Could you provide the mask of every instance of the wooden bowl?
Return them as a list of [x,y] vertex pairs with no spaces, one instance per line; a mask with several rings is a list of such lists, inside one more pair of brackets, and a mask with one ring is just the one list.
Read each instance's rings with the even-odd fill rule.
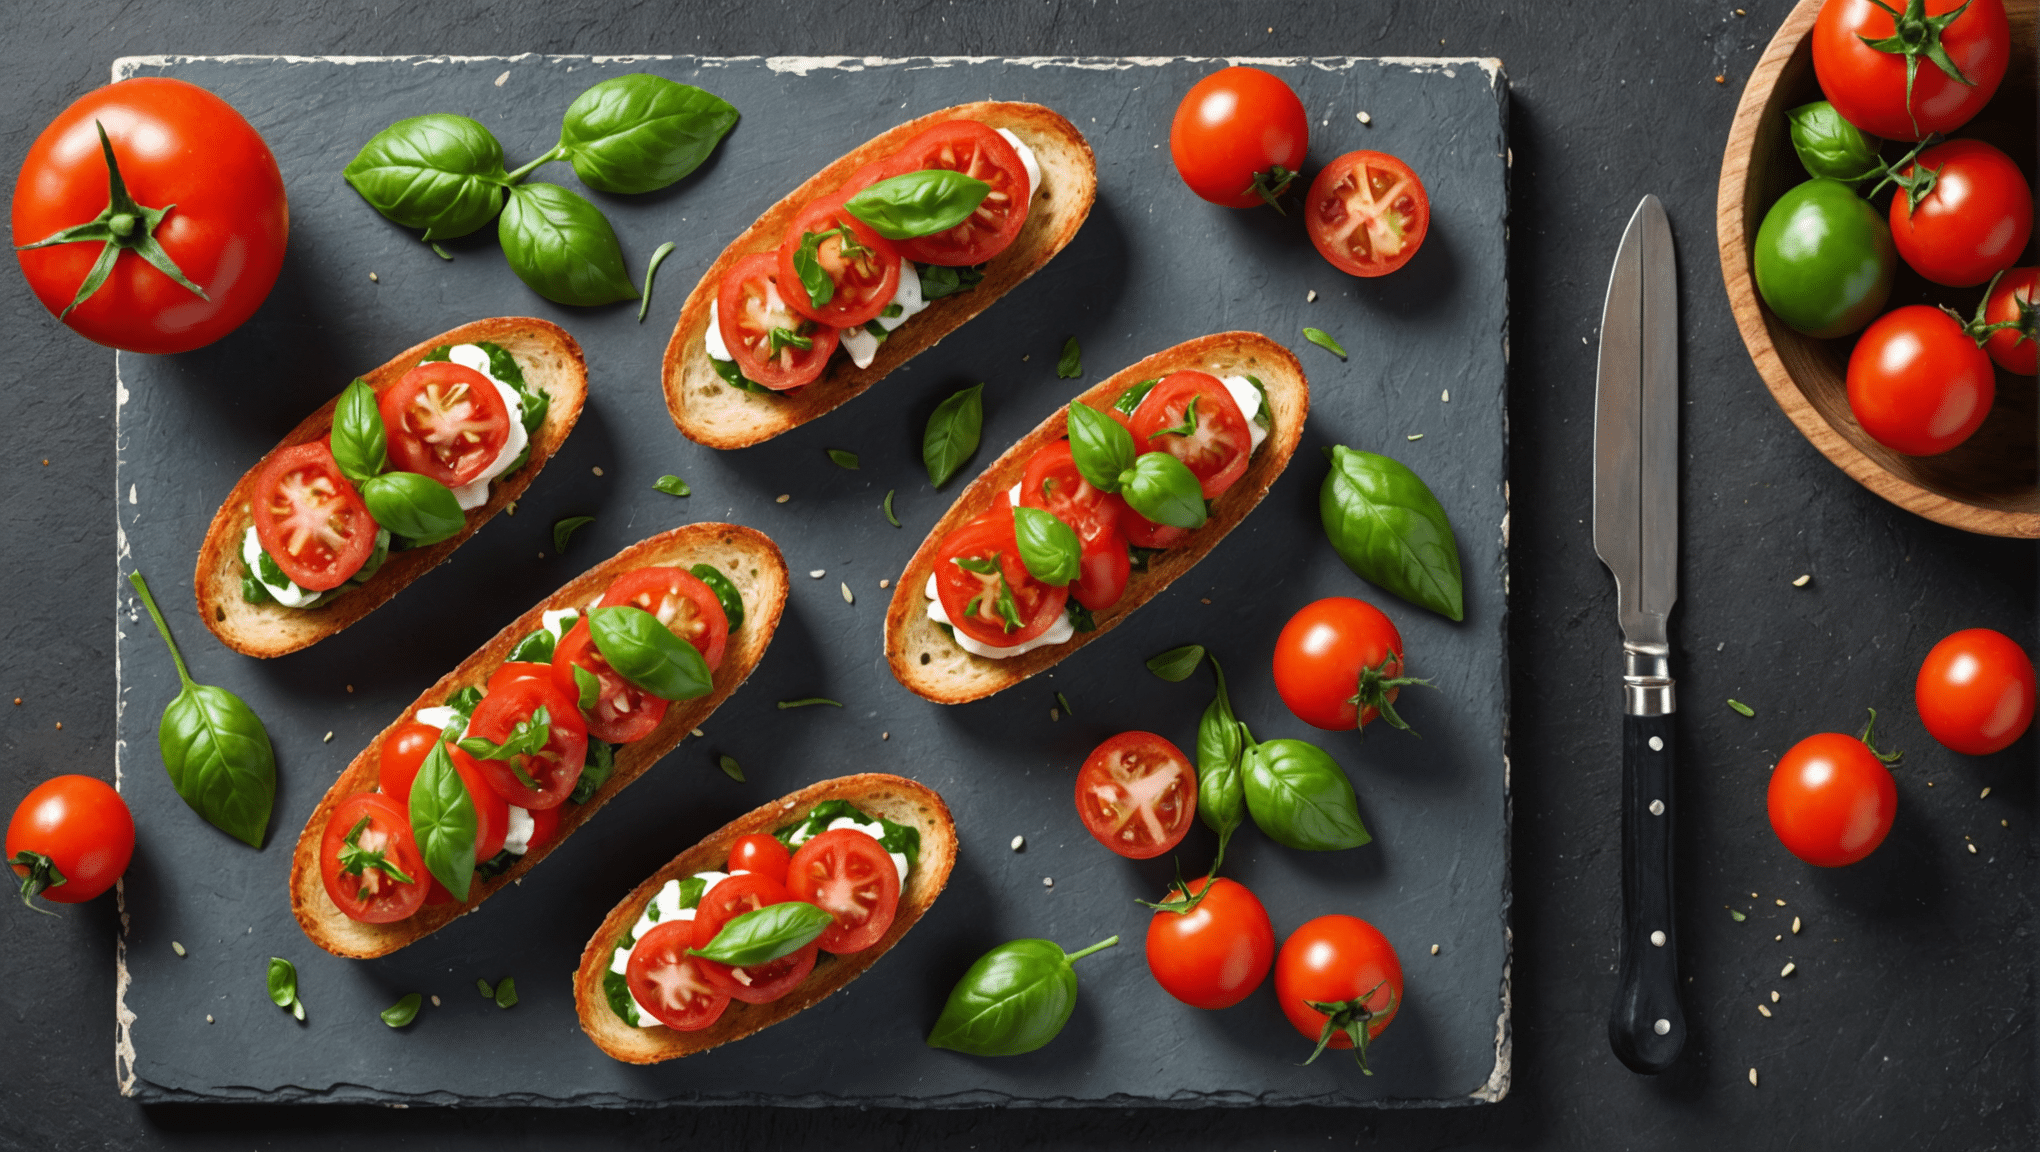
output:
[[[1753,242],[1765,212],[1787,189],[1808,178],[1792,148],[1785,112],[1822,97],[1814,75],[1810,35],[1823,0],[1800,0],[1774,36],[1744,89],[1727,143],[1719,186],[1717,221],[1720,258],[1729,301],[1748,350],[1777,403],[1811,443],[1854,479],[1890,502],[1932,520],[1971,532],[2011,537],[2040,538],[2040,406],[2036,406],[2034,379],[1998,371],[1994,409],[1971,439],[1940,457],[1907,457],[1876,443],[1856,422],[1847,403],[1845,369],[1855,336],[1824,340],[1801,335],[1771,314],[1761,301],[1752,276]],[[2040,0],[2004,0],[2012,30],[2012,60],[1995,98],[1957,135],[1983,139],[2005,150],[2035,181],[2036,21]],[[1915,302],[1946,304],[1967,317],[1981,298],[1982,288],[1950,289],[1928,283],[1900,262],[1888,309]],[[2019,263],[2034,263],[2031,247]]]

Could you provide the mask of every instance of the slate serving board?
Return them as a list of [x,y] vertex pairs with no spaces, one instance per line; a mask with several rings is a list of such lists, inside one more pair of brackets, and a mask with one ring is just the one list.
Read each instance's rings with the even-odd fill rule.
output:
[[[247,115],[275,149],[292,198],[292,243],[281,281],[253,322],[219,345],[175,358],[117,357],[119,564],[150,575],[198,679],[237,691],[268,721],[281,776],[268,847],[257,853],[202,824],[173,794],[155,751],[155,721],[177,688],[171,664],[124,581],[117,585],[118,779],[140,822],[123,898],[117,1070],[123,1092],[141,1099],[560,1104],[737,1103],[898,1105],[1438,1105],[1497,1099],[1509,1086],[1508,986],[1506,86],[1496,61],[1333,59],[1257,61],[1294,85],[1314,119],[1311,165],[1361,146],[1395,152],[1423,174],[1436,215],[1422,253],[1393,278],[1357,282],[1323,264],[1296,219],[1202,205],[1176,179],[1164,144],[1176,99],[1220,62],[1188,59],[128,58],[114,76],[173,75],[215,90]],[[621,546],[678,523],[711,518],[758,526],[783,547],[797,582],[774,646],[746,689],[518,887],[419,944],[372,963],[331,958],[304,939],[287,909],[288,848],[335,773],[422,688],[537,599]],[[1258,511],[1177,586],[1053,673],[971,706],[929,705],[892,680],[880,650],[885,578],[892,578],[961,484],[933,492],[919,463],[919,431],[936,402],[966,384],[988,382],[982,466],[1083,385],[1167,344],[1228,327],[1261,330],[1296,347],[1312,377],[1313,413],[1295,462]],[[660,401],[658,363],[681,298],[729,238],[813,169],[885,126],[953,103],[988,98],[1042,101],[1070,116],[1097,151],[1100,193],[1088,223],[1062,256],[971,324],[841,411],[760,447],[720,454],[682,439]],[[1148,727],[1190,747],[1210,679],[1168,685],[1142,670],[1147,655],[1194,640],[1228,660],[1237,710],[1261,737],[1311,734],[1279,704],[1266,666],[1275,631],[1299,605],[1338,593],[1382,605],[1438,691],[1406,690],[1400,711],[1424,734],[1317,735],[1352,773],[1375,843],[1333,855],[1292,852],[1244,829],[1226,867],[1266,902],[1279,937],[1327,911],[1365,916],[1396,943],[1408,976],[1407,998],[1367,1077],[1339,1057],[1297,1067],[1307,1048],[1282,1019],[1270,984],[1223,1013],[1180,1007],[1146,973],[1141,939],[1171,863],[1117,859],[1084,834],[1071,807],[1072,774],[1094,743],[1123,728]],[[591,397],[576,432],[520,504],[396,599],[334,640],[269,663],[229,653],[195,619],[188,575],[208,518],[238,475],[309,410],[394,350],[473,317],[501,314],[545,315],[571,330],[588,351]],[[940,789],[956,814],[963,848],[947,893],[911,935],[858,983],[784,1025],[710,1054],[645,1069],[609,1061],[578,1030],[569,981],[583,944],[614,900],[675,853],[738,813],[816,779],[861,770],[899,771]],[[549,305],[504,268],[491,230],[448,244],[450,263],[374,214],[338,177],[357,147],[387,122],[436,109],[476,116],[501,137],[513,165],[551,145],[566,104],[599,78],[650,70],[718,92],[744,115],[718,153],[686,182],[642,197],[589,194],[614,222],[635,273],[658,242],[678,241],[644,325],[628,305],[587,311]],[[1457,625],[1387,597],[1350,575],[1323,541],[1315,510],[1324,446],[1335,442],[1390,453],[1421,471],[1453,516],[1466,570],[1467,620]],[[1080,963],[1081,1003],[1061,1038],[1028,1057],[982,1061],[922,1043],[950,985],[982,950],[1009,938],[1042,935],[1073,949],[1117,932],[1124,943]],[[297,963],[307,1023],[268,1002],[262,976],[272,954]],[[388,1030],[375,1013],[411,990],[439,997],[408,1030]],[[1303,324],[1332,331],[1354,356],[1346,364],[1300,340]],[[1056,379],[1057,351],[1071,334],[1083,345],[1083,380]],[[577,513],[597,518],[557,557],[550,525]],[[502,1011],[474,986],[514,975],[522,1002]],[[1192,869],[1207,861],[1215,839],[1200,825],[1182,849]],[[780,712],[774,702],[815,694],[847,704]],[[651,488],[668,471],[694,485],[687,500]],[[837,469],[824,448],[858,452],[858,471]],[[721,753],[742,762],[748,784],[715,769]],[[583,191],[565,164],[536,174]],[[904,530],[880,515],[889,488]]]

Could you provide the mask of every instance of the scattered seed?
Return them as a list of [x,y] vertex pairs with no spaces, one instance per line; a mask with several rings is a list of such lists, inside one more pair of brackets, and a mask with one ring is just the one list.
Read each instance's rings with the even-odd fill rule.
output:
[[2001,819],[2001,827],[2008,828],[2009,826],[2008,819]]
[[703,728],[697,727],[691,730],[691,735],[698,738],[704,736]]
[[1753,899],[1757,899],[1759,894],[1755,892],[1751,892],[1749,896]]
[[214,1018],[211,1014],[207,1014],[205,1018],[209,1025],[214,1023]]
[[371,271],[368,275],[369,279],[373,282],[379,282],[379,277],[376,272]]
[[889,740],[889,732],[882,732],[881,737],[882,740]]
[[1738,17],[1742,17],[1746,16],[1746,12],[1743,8],[1734,9],[1734,14]]
[[1052,723],[1059,721],[1061,715],[1059,709],[1052,707],[1049,711],[1049,717]]
[[334,733],[330,731],[323,737],[322,742],[330,743],[333,739]]
[[1044,876],[1042,882],[1044,887],[1052,888],[1054,884],[1053,878]]
[[1802,926],[1802,922],[1800,918],[1795,915],[1791,927],[1792,934],[1799,934]]
[[1307,303],[1314,303],[1317,298],[1318,293],[1314,290],[1308,290],[1306,300]]
[[1739,910],[1729,907],[1728,911],[1734,921],[1739,922],[1744,922],[1747,916]]
[[503,510],[506,515],[514,516],[517,508],[517,501],[511,501],[505,505]]
[[1201,598],[1200,603],[1204,605],[1210,605],[1213,601],[1209,598]]
[[1363,110],[1356,113],[1356,119],[1363,125],[1370,125],[1372,121],[1369,113]]
[[1423,434],[1419,433],[1420,434],[1411,434],[1407,436],[1407,440],[1412,442],[1420,440],[1423,438]]
[[1781,1000],[1780,993],[1775,990],[1770,992],[1770,999],[1773,1004],[1777,1003]]
[[1780,974],[1781,978],[1790,977],[1796,970],[1796,963],[1788,961],[1783,967]]
[[1015,835],[1010,842],[1010,847],[1012,851],[1016,852],[1023,851],[1025,844],[1024,835]]
[[1751,707],[1737,700],[1730,698],[1726,702],[1731,709],[1745,717],[1753,717],[1755,713]]
[[352,684],[347,684],[345,687],[346,692],[351,694],[356,690]]
[[1718,85],[1725,84],[1725,75],[1717,75],[1714,79]]
[[790,494],[782,494],[775,498],[775,503],[784,504],[790,501],[791,498]]
[[1772,1013],[1768,1006],[1761,1003],[1758,1006],[1759,1013],[1766,1018],[1772,1018]]
[[[1987,798],[1991,791],[1991,787],[1987,786],[1982,789],[1979,799]],[[20,703],[19,698],[17,698],[16,703]]]
[[55,725],[56,730],[62,730],[63,726],[63,722],[56,722]]
[[819,579],[825,575],[825,569],[816,569],[809,571],[810,578]]
[[842,599],[847,603],[854,604],[854,597],[846,582],[840,584]]
[[1971,842],[1967,847],[1970,854],[1977,854],[1978,850],[1976,846]]
[[1782,941],[1782,934],[1777,934],[1779,935],[1774,935],[1774,941]]
[[1811,574],[1804,574],[1792,581],[1792,586],[1797,587],[1803,587],[1809,584],[1811,580]]
[[187,949],[179,942],[174,940],[170,943],[173,951],[177,956],[182,957],[187,956]]
[[1449,403],[1450,398],[1449,393],[1449,389],[1441,391],[1441,402]]
[[882,590],[889,588],[890,584],[889,578],[882,578],[879,582],[879,586]]
[[19,706],[23,703],[23,699],[20,697],[15,697],[13,701],[15,705]]
[[442,1005],[441,999],[437,994],[430,997],[433,1006],[437,1007]]
[[1926,787],[1934,787],[1934,782],[1928,781]]
[[1067,715],[1074,716],[1074,711],[1069,704],[1066,698],[1060,691],[1055,693],[1055,697],[1063,713]]
[[1430,948],[1430,953],[1437,956],[1440,952],[1440,946],[1434,943]]
[[1781,898],[1776,898],[1775,902],[1777,906],[1782,907],[1786,906],[1786,901]]

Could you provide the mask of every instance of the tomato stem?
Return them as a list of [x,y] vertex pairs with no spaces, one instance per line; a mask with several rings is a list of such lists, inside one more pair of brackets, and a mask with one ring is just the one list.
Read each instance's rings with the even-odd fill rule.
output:
[[1396,712],[1389,697],[1389,691],[1405,686],[1420,685],[1437,688],[1430,679],[1389,675],[1388,669],[1392,663],[1401,671],[1401,656],[1390,651],[1377,666],[1361,668],[1356,694],[1347,701],[1358,706],[1355,730],[1364,730],[1364,713],[1370,707],[1376,710],[1379,717],[1398,729],[1418,735]]
[[1256,195],[1280,214],[1286,216],[1286,212],[1278,202],[1278,198],[1285,194],[1298,173],[1287,169],[1280,165],[1272,165],[1267,172],[1255,172],[1249,186],[1242,192]]
[[1195,895],[1191,895],[1182,873],[1180,856],[1176,860],[1176,880],[1170,889],[1170,893],[1181,892],[1182,896],[1157,903],[1140,900],[1135,902],[1156,911],[1186,914],[1195,909],[1210,892],[1218,875],[1234,827],[1222,831],[1217,852],[1204,880],[1204,884]]
[[1387,981],[1381,981],[1357,998],[1338,1002],[1304,1001],[1307,1006],[1327,1016],[1315,1050],[1303,1063],[1307,1065],[1315,1061],[1339,1033],[1345,1033],[1351,1041],[1356,1060],[1364,1075],[1373,1075],[1366,1058],[1371,1020],[1376,1016],[1393,1012],[1396,1006],[1396,996],[1391,992],[1387,1005],[1378,1013],[1369,1008],[1367,1002]]
[[1918,131],[1917,117],[1913,107],[1913,94],[1920,56],[1925,56],[1950,78],[1966,86],[1975,87],[1975,82],[1967,77],[1948,55],[1941,39],[1944,29],[1964,13],[1974,0],[1967,0],[1955,10],[1936,17],[1928,17],[1925,12],[1925,0],[1908,0],[1903,14],[1881,0],[1870,1],[1893,18],[1894,36],[1876,40],[1859,35],[1858,39],[1874,50],[1904,57],[1906,72],[1905,104],[1916,135]]
[[2005,270],[2000,270],[1990,281],[1973,317],[1966,319],[1943,304],[1942,310],[1955,319],[1980,348],[1994,335],[2001,330],[2014,330],[2019,338],[2013,342],[2036,340],[2036,312],[2035,303],[2021,296],[2014,289],[2013,298],[2019,315],[2012,319],[1991,323],[1986,319],[1990,301]]
[[1903,756],[1903,752],[1897,749],[1887,753],[1879,751],[1874,744],[1874,729],[1877,717],[1875,708],[1868,708],[1869,720],[1857,737],[1870,751],[1872,755],[1887,766],[1897,764]]
[[32,898],[50,888],[61,886],[67,881],[50,856],[29,850],[22,850],[14,853],[7,861],[11,866],[27,868],[20,884],[20,896],[25,906],[44,914],[55,916],[55,912],[35,903]]

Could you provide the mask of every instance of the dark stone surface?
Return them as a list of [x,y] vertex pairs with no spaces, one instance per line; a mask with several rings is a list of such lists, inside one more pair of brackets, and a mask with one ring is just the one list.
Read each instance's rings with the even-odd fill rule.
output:
[[[135,1105],[116,1097],[108,1057],[116,916],[109,900],[49,920],[18,914],[1,950],[0,1145],[23,1148],[716,1147],[1329,1147],[1357,1142],[1408,1148],[2029,1147],[2034,1143],[2032,738],[1983,761],[1938,750],[1909,713],[1909,684],[1924,649],[1952,628],[1987,623],[2034,645],[2033,545],[1967,537],[1886,506],[1827,464],[1777,412],[1741,348],[1722,296],[1711,227],[1719,153],[1739,86],[1788,4],[1781,0],[1670,11],[1577,4],[1011,5],[873,4],[863,11],[513,3],[407,8],[351,3],[145,8],[88,0],[19,7],[0,46],[10,169],[45,122],[125,54],[164,52],[703,52],[1497,55],[1509,68],[1513,183],[1511,420],[1515,1051],[1512,1093],[1496,1107],[1387,1113],[1307,1108],[1204,1112],[712,1108],[644,1113]],[[1618,907],[1614,601],[1585,526],[1594,324],[1620,224],[1645,190],[1665,198],[1681,253],[1686,420],[1684,595],[1673,621],[1684,681],[1680,929],[1692,1039],[1679,1069],[1649,1081],[1617,1065],[1604,1041]],[[0,508],[10,541],[6,676],[24,700],[0,733],[8,798],[58,770],[111,775],[115,702],[104,596],[115,527],[108,354],[74,340],[18,288],[7,295]],[[1763,817],[1763,784],[1774,757],[1806,732],[1850,728],[1862,704],[1878,703],[1907,758],[1898,826],[1880,853],[1848,872],[1815,874],[1781,852]],[[1747,721],[1711,703],[1731,694],[1758,707]],[[1785,994],[1769,1021],[1753,1009],[1773,986]]]

